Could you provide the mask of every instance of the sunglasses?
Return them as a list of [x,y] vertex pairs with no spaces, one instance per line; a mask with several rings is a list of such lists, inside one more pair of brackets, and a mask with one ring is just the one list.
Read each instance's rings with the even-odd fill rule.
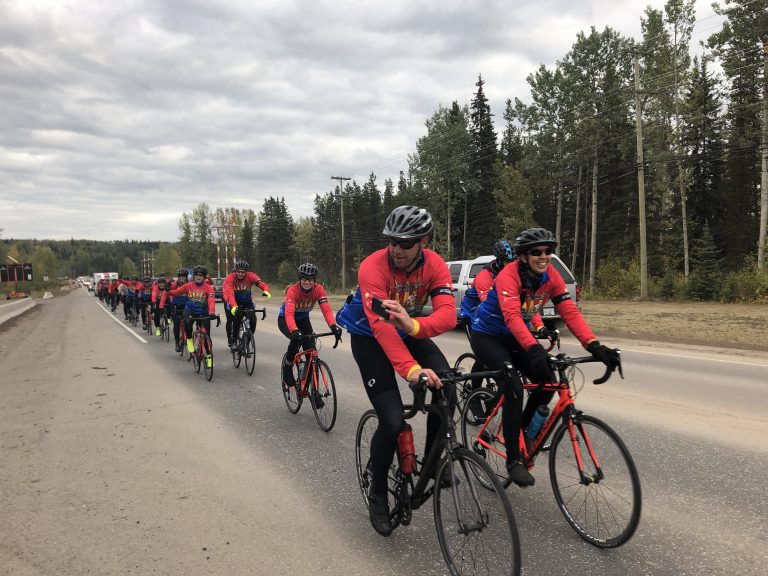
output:
[[198,277],[204,277],[204,274],[200,273],[195,273],[194,276],[196,277],[200,276]]
[[413,248],[420,240],[420,238],[414,239],[402,239],[390,238],[388,239],[390,246],[398,246],[403,249],[406,250]]
[[548,247],[543,249],[537,249],[539,248],[529,250],[528,253],[529,254],[535,257],[542,256],[540,255],[545,254],[548,256],[552,255],[553,249]]

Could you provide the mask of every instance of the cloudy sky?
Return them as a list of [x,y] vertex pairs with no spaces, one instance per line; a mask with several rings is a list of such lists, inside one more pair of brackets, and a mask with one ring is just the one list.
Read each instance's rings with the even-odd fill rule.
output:
[[[331,176],[350,176],[363,184],[373,170],[381,186],[386,178],[396,179],[425,129],[424,122],[442,105],[470,103],[480,73],[498,125],[506,98],[531,101],[525,78],[541,64],[551,66],[568,52],[579,31],[609,26],[638,40],[644,6],[663,8],[664,0],[389,0],[385,1],[291,0],[0,0],[0,225],[2,238],[177,240],[179,217],[201,203],[260,211],[266,196],[284,197],[294,218],[311,215],[314,195],[332,190]],[[720,27],[707,1],[698,0],[694,45]]]

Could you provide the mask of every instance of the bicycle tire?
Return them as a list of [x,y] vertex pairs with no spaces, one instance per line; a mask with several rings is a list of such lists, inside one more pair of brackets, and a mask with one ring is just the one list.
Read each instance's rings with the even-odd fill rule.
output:
[[[297,386],[290,385],[283,381],[282,374],[282,367],[286,360],[286,355],[284,354],[281,364],[281,371],[280,375],[282,394],[287,407],[290,413],[294,414],[298,413],[301,407],[302,401],[301,395],[297,393]],[[291,367],[295,371],[295,365]]]
[[[470,414],[472,406],[477,402],[485,414],[490,415],[498,401],[495,394],[486,388],[478,388],[468,398],[461,416],[461,439],[464,446],[487,462],[498,478],[504,489],[512,483],[506,472],[506,449],[503,439],[501,409],[496,413],[486,427],[484,435],[484,441],[504,455],[502,456],[480,442],[478,435],[484,425],[484,421],[478,421],[474,416]],[[490,485],[485,487],[491,489]]]
[[[201,360],[204,365],[205,374],[208,381],[212,380],[214,368],[213,357],[213,351],[212,342],[209,334],[206,333],[203,338],[203,349],[204,353]],[[210,366],[209,363],[209,357],[210,359]]]
[[237,339],[238,345],[236,348],[231,350],[233,364],[237,369],[240,365],[242,360],[241,348],[242,344],[242,336]]
[[434,520],[441,551],[450,573],[455,576],[462,576],[466,574],[496,576],[502,575],[519,576],[521,572],[521,550],[519,533],[510,501],[504,488],[486,461],[472,451],[459,447],[448,454],[440,463],[435,478],[453,478],[453,482],[437,486],[434,493]]
[[167,342],[171,341],[170,340],[170,333],[171,331],[166,319],[164,317],[162,318],[161,319],[161,324],[162,338]]
[[[317,423],[323,431],[328,432],[332,429],[335,423],[337,414],[337,399],[335,385],[332,374],[328,365],[324,361],[317,358],[314,362],[311,383],[312,390],[309,397],[310,401]],[[322,407],[317,407],[315,393],[317,393],[324,403]]]
[[253,335],[249,330],[244,330],[243,339],[241,342],[245,355],[245,367],[248,374],[250,376],[254,373],[256,356],[255,343]]
[[194,347],[194,351],[192,355],[194,367],[196,372],[199,373],[202,366],[201,357],[201,353],[202,355],[200,336],[198,335],[193,337]]
[[[628,542],[638,527],[641,510],[641,490],[639,476],[633,460],[626,446],[616,432],[601,420],[584,414],[576,414],[573,418],[576,443],[579,447],[585,475],[592,481],[585,483],[581,481],[574,453],[574,444],[566,433],[569,428],[565,422],[557,429],[552,440],[549,458],[549,472],[556,503],[572,528],[586,541],[599,548],[613,548]],[[600,466],[599,473],[587,448],[587,441],[592,447]]]

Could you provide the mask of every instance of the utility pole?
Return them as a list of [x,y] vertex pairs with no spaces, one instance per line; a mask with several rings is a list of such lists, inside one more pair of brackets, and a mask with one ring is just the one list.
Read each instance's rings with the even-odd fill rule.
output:
[[646,224],[645,196],[644,187],[644,164],[643,145],[642,122],[642,107],[640,95],[641,91],[640,78],[640,68],[639,57],[637,53],[633,54],[634,65],[635,87],[636,121],[637,170],[638,176],[638,191],[639,213],[640,239],[640,295],[641,299],[648,299],[647,265]]
[[344,177],[332,176],[331,180],[339,180],[340,205],[341,229],[341,289],[342,293],[346,293],[346,261],[345,238],[344,215],[343,190],[343,182],[352,179],[349,177]]

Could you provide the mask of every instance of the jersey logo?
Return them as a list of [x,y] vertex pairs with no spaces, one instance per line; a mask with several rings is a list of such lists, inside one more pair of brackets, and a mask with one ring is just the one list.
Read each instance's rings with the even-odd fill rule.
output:
[[367,383],[366,381],[366,385],[370,388],[373,388],[376,382],[376,380],[372,378]]

